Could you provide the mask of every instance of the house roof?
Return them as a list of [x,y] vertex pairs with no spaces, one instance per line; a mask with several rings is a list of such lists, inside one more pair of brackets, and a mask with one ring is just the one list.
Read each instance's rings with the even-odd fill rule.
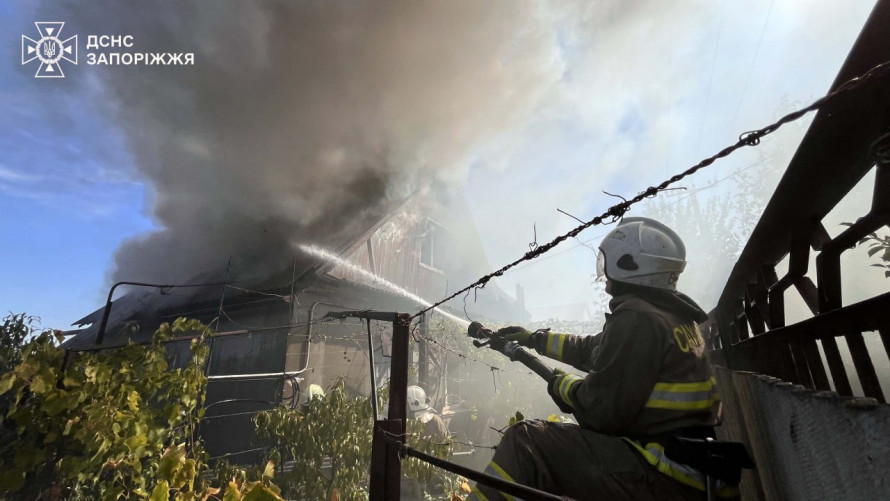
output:
[[[260,277],[232,277],[223,269],[204,273],[193,278],[186,284],[214,284],[196,287],[152,288],[132,288],[124,295],[113,301],[105,336],[107,344],[135,334],[125,334],[126,327],[135,324],[149,327],[159,323],[158,318],[180,315],[199,316],[215,311],[224,296],[226,305],[254,300],[265,295],[289,295],[293,291],[330,292],[332,287],[343,289],[346,283],[324,276],[335,265],[315,257],[301,253],[292,257],[292,263]],[[82,329],[68,332],[75,335],[63,344],[66,348],[79,349],[93,346],[104,311],[103,306],[73,323]],[[492,316],[503,316],[514,299],[492,284],[481,297],[480,305],[471,299],[467,301],[468,311],[486,310]],[[362,244],[398,211],[394,210],[383,217],[366,219],[362,230],[331,248],[336,254],[345,255]],[[380,300],[374,302],[404,311],[420,310],[419,305],[414,302],[368,285],[350,284],[349,289],[362,291],[366,299],[370,295],[379,296]],[[481,258],[469,269],[469,273],[487,273],[488,264],[477,233],[473,230],[462,232],[462,245]],[[453,202],[465,212],[460,214],[438,213],[439,217],[456,226],[472,225],[472,219],[466,210],[464,198],[458,193]],[[135,336],[146,338],[151,333],[141,332]],[[398,209],[407,208],[403,202]]]

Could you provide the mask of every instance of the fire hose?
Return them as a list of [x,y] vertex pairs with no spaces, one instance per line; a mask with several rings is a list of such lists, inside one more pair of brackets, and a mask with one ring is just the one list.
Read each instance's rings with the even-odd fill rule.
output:
[[[485,327],[478,322],[472,322],[468,328],[468,335],[474,339],[473,344],[477,347],[487,346],[492,349],[500,352],[507,356],[511,361],[516,361],[520,362],[544,379],[545,381],[549,381],[554,375],[554,369],[545,364],[536,356],[521,346],[515,341],[508,341],[502,336]],[[549,331],[549,329],[540,329],[536,333]]]

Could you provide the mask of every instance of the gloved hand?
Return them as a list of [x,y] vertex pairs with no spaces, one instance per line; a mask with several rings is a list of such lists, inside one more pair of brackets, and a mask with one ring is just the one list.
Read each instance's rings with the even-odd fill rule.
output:
[[467,333],[469,337],[475,338],[479,339],[487,336],[490,333],[481,323],[473,321],[468,327]]
[[548,393],[562,412],[567,413],[572,413],[574,405],[572,399],[572,388],[576,385],[580,384],[583,378],[566,372],[558,368],[554,370],[554,375],[548,382]]
[[514,341],[523,346],[530,347],[534,347],[534,341],[532,338],[532,333],[524,328],[517,326],[511,326],[499,329],[496,333],[497,336],[502,336],[507,342]]

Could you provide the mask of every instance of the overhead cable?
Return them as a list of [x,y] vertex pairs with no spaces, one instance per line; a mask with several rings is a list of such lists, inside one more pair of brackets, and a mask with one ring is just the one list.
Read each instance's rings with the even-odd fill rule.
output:
[[491,279],[501,276],[508,270],[525,261],[533,259],[549,251],[565,240],[576,237],[579,233],[589,227],[618,221],[632,206],[647,198],[651,198],[674,184],[738,150],[746,146],[757,146],[762,138],[774,132],[784,125],[799,119],[808,113],[819,109],[838,96],[859,86],[864,82],[884,75],[890,67],[890,61],[886,61],[873,67],[862,75],[852,78],[831,92],[807,106],[782,117],[777,121],[760,129],[749,131],[741,134],[736,142],[684,171],[675,175],[656,186],[651,186],[633,198],[614,205],[600,215],[543,245],[538,245],[518,259],[498,270],[482,277],[476,281],[411,316],[408,320],[412,320],[471,290],[484,287]]

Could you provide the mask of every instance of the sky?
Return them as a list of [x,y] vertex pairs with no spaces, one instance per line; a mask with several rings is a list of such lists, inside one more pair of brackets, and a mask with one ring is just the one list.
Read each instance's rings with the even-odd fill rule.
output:
[[[398,2],[312,3],[90,2],[0,2],[0,117],[0,275],[0,310],[41,316],[44,327],[63,328],[102,305],[112,280],[152,277],[155,269],[183,270],[206,261],[208,241],[223,247],[257,252],[251,231],[240,241],[226,242],[218,236],[235,228],[272,228],[264,233],[318,232],[323,223],[379,198],[388,203],[432,179],[464,188],[491,267],[498,268],[522,255],[536,239],[541,244],[578,225],[557,208],[587,221],[617,201],[604,192],[630,197],[735,142],[740,133],[760,127],[826,93],[874,4],[870,1],[628,2]],[[522,284],[530,311],[538,318],[567,305],[589,304],[602,295],[594,280],[594,248],[608,228],[591,228],[537,261],[522,266],[497,281],[509,294]],[[711,196],[733,196],[732,175],[769,157],[773,184],[805,132],[806,120],[778,131],[756,150],[747,149],[721,161],[682,185],[691,190],[725,178]],[[21,35],[36,37],[35,21],[65,21],[64,33],[79,35],[80,64],[65,66],[65,79],[35,79],[36,63],[21,64]],[[196,52],[195,66],[92,66],[86,64],[86,34],[132,34],[139,51]],[[693,280],[684,285],[701,306],[713,307],[718,292]],[[690,271],[709,250],[708,236],[689,235]],[[732,263],[727,257],[723,267],[708,271],[710,283],[726,280]]]

